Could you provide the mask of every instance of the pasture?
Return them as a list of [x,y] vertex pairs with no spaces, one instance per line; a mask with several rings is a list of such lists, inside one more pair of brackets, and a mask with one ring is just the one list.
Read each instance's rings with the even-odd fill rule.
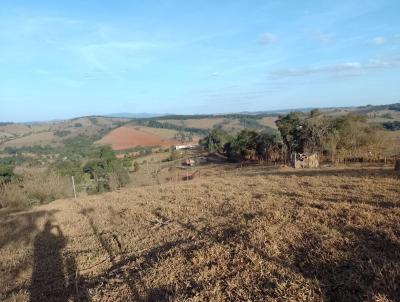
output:
[[363,166],[301,170],[275,167],[246,167],[241,170],[210,166],[208,172],[192,181],[170,182],[138,188],[121,189],[115,192],[81,198],[61,200],[23,212],[0,211],[0,284],[0,299],[4,301],[44,301],[51,296],[66,301],[242,301],[399,301],[400,255],[400,175],[389,168]]

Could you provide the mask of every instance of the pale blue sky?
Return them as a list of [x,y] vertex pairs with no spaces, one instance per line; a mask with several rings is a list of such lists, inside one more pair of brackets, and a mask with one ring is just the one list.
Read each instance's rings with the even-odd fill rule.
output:
[[0,4],[0,121],[22,121],[43,120],[119,112],[161,112],[189,114],[268,110],[288,108],[337,106],[391,103],[400,101],[400,0],[284,1],[221,0],[199,1],[149,1],[120,0],[110,1],[86,0],[2,0]]

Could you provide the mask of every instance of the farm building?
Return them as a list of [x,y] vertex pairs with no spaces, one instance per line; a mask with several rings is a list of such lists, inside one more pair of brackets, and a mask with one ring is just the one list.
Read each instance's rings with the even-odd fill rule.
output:
[[177,145],[175,146],[175,150],[179,150],[192,149],[198,146],[197,144],[188,144],[184,145]]

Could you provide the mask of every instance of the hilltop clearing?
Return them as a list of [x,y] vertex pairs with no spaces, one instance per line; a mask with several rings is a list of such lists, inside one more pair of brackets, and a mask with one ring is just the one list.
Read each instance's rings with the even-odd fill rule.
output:
[[182,144],[183,143],[173,138],[177,132],[172,130],[166,129],[159,129],[143,127],[132,127],[124,126],[113,130],[96,143],[106,145],[111,145],[114,150],[122,150],[141,146],[142,147],[153,147],[157,146],[166,147]]
[[248,170],[244,174],[204,177],[192,181],[129,189],[84,198],[61,200],[23,212],[0,212],[0,301],[44,301],[57,297],[59,301],[146,301],[400,301],[400,253],[400,178],[394,171],[377,168],[322,169],[297,171],[271,168],[255,174]]

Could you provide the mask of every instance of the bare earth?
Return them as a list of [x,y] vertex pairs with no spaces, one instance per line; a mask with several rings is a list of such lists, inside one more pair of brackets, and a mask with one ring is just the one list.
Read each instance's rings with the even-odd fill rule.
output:
[[168,147],[176,144],[180,144],[179,142],[171,139],[165,139],[162,137],[153,133],[147,132],[142,130],[138,130],[132,127],[127,127],[123,126],[125,127],[120,127],[112,131],[101,139],[98,143],[101,144],[110,144],[114,150],[120,150],[127,149],[139,146],[145,147],[148,146],[157,146]]
[[199,178],[192,181],[130,189],[73,200],[61,200],[24,212],[0,212],[0,300],[11,301],[400,301],[400,177],[395,172],[387,169],[365,168],[327,169],[299,171],[272,169],[257,173],[247,170],[237,175],[225,175]]

